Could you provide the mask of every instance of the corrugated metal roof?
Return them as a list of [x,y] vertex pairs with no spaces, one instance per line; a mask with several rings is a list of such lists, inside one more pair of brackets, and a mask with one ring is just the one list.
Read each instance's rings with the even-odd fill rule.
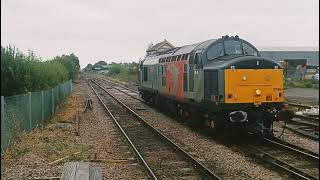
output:
[[178,50],[173,53],[173,55],[183,54],[190,53],[194,48],[200,44],[201,43],[195,43],[197,44],[193,44],[180,47]]

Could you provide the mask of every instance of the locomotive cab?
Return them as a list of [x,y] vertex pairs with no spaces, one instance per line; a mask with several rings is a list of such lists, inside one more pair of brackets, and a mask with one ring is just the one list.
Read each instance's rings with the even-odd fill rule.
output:
[[141,62],[139,77],[139,89],[143,99],[147,102],[165,107],[172,114],[176,113],[184,118],[190,115],[196,117],[200,115],[211,121],[228,126],[234,126],[243,128],[247,128],[259,133],[272,133],[272,121],[283,120],[290,118],[285,114],[289,114],[286,110],[282,110],[284,102],[283,71],[282,66],[278,63],[272,60],[262,57],[257,49],[248,42],[236,36],[234,37],[225,36],[221,38],[209,40],[199,43],[174,48],[153,54],[147,55],[145,59]]
[[[231,37],[232,38],[224,38],[220,41],[208,47],[204,54],[204,58],[206,61],[206,65],[204,69],[204,100],[210,102],[210,111],[214,108],[217,112],[223,109],[223,116],[228,123],[242,123],[253,127],[254,130],[262,133],[271,133],[272,122],[276,120],[281,120],[275,115],[282,107],[284,102],[283,71],[281,65],[272,60],[261,57],[257,49],[246,41]],[[281,116],[285,118],[290,116]],[[280,119],[284,121],[289,119]],[[289,112],[285,111],[286,113],[290,114]]]

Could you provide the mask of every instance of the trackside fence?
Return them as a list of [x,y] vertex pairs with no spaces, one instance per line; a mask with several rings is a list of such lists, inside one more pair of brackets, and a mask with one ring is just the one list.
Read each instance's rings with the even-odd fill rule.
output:
[[10,144],[14,142],[18,135],[24,132],[29,132],[36,128],[43,126],[49,119],[53,115],[57,108],[70,94],[72,90],[72,80],[70,80],[53,88],[48,90],[35,92],[30,92],[26,94],[23,94],[5,97],[1,95],[1,152],[4,152]]

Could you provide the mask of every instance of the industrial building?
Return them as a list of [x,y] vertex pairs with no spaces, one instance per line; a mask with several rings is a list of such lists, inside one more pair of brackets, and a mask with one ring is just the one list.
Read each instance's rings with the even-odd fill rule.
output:
[[318,48],[304,47],[277,47],[271,48],[273,47],[270,47],[266,48],[258,48],[262,56],[278,61],[289,60],[293,61],[294,60],[306,60],[308,66],[319,66],[319,50]]

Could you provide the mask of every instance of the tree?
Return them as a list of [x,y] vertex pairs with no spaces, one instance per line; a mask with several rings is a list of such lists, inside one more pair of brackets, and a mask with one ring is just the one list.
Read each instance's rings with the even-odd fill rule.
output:
[[57,59],[45,61],[41,61],[41,59],[36,57],[32,51],[29,51],[28,55],[23,54],[19,50],[14,47],[9,46],[7,47],[1,47],[1,95],[6,96],[25,93],[29,91],[35,91],[48,89],[53,87],[71,78],[67,69],[69,67],[66,61],[74,61],[74,68],[72,72],[72,77],[76,77],[78,71],[77,68],[81,67],[76,63],[78,60],[75,55],[70,55],[71,60],[63,59]]

